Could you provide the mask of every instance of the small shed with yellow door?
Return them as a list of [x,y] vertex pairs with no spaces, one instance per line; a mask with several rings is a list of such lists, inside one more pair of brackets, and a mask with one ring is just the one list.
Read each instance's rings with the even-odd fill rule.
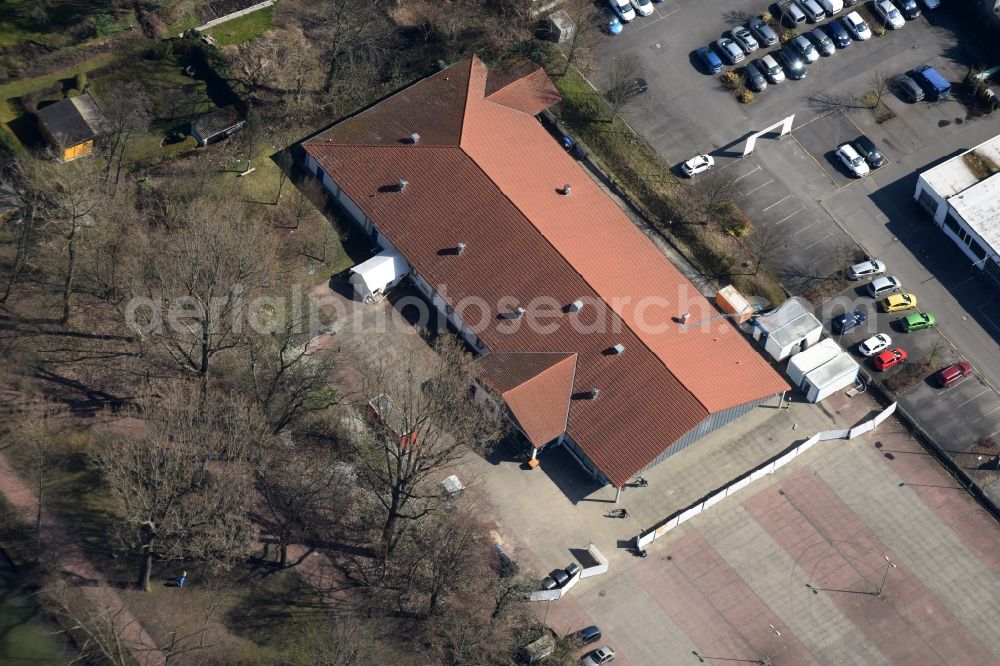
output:
[[61,161],[68,161],[91,154],[94,149],[94,141],[103,131],[106,125],[105,118],[93,97],[87,92],[78,96],[62,100],[38,110],[36,114],[40,131],[46,140],[53,148]]

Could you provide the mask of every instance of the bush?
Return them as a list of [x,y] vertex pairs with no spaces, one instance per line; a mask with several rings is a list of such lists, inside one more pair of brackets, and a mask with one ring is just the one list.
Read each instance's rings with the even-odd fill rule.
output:
[[760,14],[760,18],[767,24],[772,27],[777,27],[778,21],[770,12],[765,10]]
[[736,96],[739,102],[743,104],[750,104],[756,100],[756,96],[751,90],[744,89],[739,91]]
[[164,159],[171,159],[183,153],[193,150],[197,148],[197,141],[194,137],[188,136],[181,141],[164,146],[161,151],[161,154]]
[[718,79],[723,86],[728,89],[733,90],[737,89],[740,85],[742,81],[742,77],[735,71],[726,71],[719,75]]
[[78,96],[82,93],[79,90],[74,88],[75,89],[71,89],[66,92],[66,98],[73,98]]
[[799,35],[798,31],[794,29],[782,29],[779,36],[779,40],[781,44],[785,44],[791,41]]
[[880,25],[876,24],[870,24],[871,29],[872,33],[875,37],[881,37],[885,36],[887,32],[885,28]]
[[753,229],[752,223],[748,216],[737,207],[733,206],[728,213],[722,224],[724,230],[727,235],[734,237],[742,238],[752,233]]

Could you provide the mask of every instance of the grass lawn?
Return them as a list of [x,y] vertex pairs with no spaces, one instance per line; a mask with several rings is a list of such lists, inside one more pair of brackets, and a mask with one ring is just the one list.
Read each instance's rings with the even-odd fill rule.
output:
[[212,28],[206,32],[216,39],[216,43],[220,46],[238,44],[248,41],[260,36],[272,27],[273,5],[234,19]]

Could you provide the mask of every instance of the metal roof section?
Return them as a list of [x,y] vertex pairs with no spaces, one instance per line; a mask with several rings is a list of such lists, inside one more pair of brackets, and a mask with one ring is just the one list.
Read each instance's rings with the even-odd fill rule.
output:
[[754,326],[763,330],[782,347],[800,340],[808,334],[822,328],[822,324],[813,314],[811,304],[803,298],[794,297],[787,300],[774,310],[757,316],[754,320]]
[[950,198],[948,202],[972,230],[976,232],[995,252],[1000,253],[1000,173],[979,182],[961,193]]
[[[953,197],[984,181],[997,181],[998,175],[985,175],[982,169],[974,166],[978,160],[965,157],[973,153],[983,160],[1000,166],[1000,135],[987,141],[922,173],[921,177],[933,190],[946,199]],[[993,186],[1000,188],[1000,184]]]

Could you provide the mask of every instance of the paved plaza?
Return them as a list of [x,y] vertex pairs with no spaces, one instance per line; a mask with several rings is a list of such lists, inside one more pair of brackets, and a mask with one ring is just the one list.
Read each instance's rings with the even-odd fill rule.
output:
[[[775,664],[921,664],[978,665],[1000,663],[1000,643],[994,636],[1000,613],[1000,528],[892,417],[877,430],[854,440],[822,441],[796,460],[652,543],[644,560],[624,548],[640,527],[646,527],[813,432],[862,423],[880,410],[868,397],[836,395],[822,407],[795,403],[787,411],[764,407],[651,471],[649,488],[627,489],[618,505],[613,504],[613,490],[585,485],[562,454],[543,456],[541,470],[527,471],[511,460],[473,461],[478,481],[492,496],[502,536],[520,560],[542,574],[573,561],[574,550],[594,542],[611,561],[609,573],[582,581],[562,599],[537,608],[554,630],[565,633],[596,623],[618,654],[616,664],[689,664],[770,659]],[[603,517],[606,511],[626,505],[633,517],[623,520]],[[876,594],[887,568],[886,556],[893,561],[881,597]],[[768,651],[771,624],[779,631]]]

